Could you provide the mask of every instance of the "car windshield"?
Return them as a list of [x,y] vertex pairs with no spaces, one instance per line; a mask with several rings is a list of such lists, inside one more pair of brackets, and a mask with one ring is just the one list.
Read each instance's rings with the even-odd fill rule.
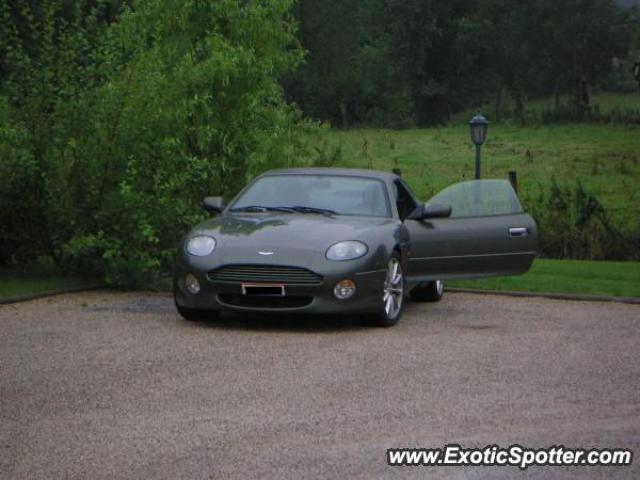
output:
[[390,217],[390,211],[383,181],[369,178],[323,175],[274,175],[260,178],[247,189],[231,206],[230,211],[263,211],[270,210],[317,214],[330,214],[381,217]]

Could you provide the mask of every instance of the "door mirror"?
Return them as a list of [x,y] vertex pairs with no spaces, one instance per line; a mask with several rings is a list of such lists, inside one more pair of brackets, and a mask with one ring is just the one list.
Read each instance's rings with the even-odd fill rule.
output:
[[424,219],[435,218],[448,218],[451,214],[451,206],[437,203],[433,204],[422,204],[410,218],[418,220]]
[[437,204],[425,204],[423,211],[423,218],[446,218],[450,217],[452,210],[451,206],[442,204],[435,203]]
[[204,209],[212,214],[221,213],[224,207],[222,197],[205,197],[203,204]]

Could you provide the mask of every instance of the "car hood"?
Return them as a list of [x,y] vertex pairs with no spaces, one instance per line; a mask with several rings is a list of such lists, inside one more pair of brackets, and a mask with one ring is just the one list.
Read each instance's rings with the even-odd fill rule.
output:
[[206,234],[214,237],[218,241],[215,254],[219,260],[226,262],[247,261],[289,263],[308,263],[301,260],[323,259],[327,248],[337,242],[347,240],[366,240],[368,231],[396,221],[389,218],[332,216],[310,214],[261,214],[239,214],[223,215],[207,220],[196,227],[191,234]]

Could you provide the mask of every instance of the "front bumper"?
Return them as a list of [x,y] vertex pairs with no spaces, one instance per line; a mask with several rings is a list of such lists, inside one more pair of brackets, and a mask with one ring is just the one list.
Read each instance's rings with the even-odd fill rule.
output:
[[[256,296],[249,299],[243,295],[241,283],[217,282],[210,280],[207,275],[210,270],[179,262],[174,270],[174,289],[176,303],[183,307],[207,310],[225,310],[271,312],[294,312],[314,314],[323,313],[341,314],[352,313],[377,313],[381,307],[383,287],[386,274],[386,269],[371,269],[361,262],[336,262],[328,265],[326,269],[314,269],[314,272],[322,276],[322,281],[316,285],[285,284],[285,299],[281,302],[267,298],[263,303]],[[351,298],[343,300],[337,299],[333,293],[336,283],[346,279],[354,281],[356,285],[356,292]],[[186,290],[184,280],[187,274],[195,275],[200,284],[200,292],[192,295]]]

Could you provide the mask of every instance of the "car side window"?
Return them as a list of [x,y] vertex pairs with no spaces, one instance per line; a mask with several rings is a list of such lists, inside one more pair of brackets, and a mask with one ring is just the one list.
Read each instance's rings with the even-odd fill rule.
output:
[[450,186],[434,196],[428,204],[442,204],[451,206],[452,210],[450,218],[479,217],[522,213],[523,210],[511,185],[507,180],[487,179],[489,180],[477,180],[461,182]]
[[394,189],[395,199],[399,215],[401,220],[403,220],[409,216],[418,206],[416,202],[411,194],[401,181],[394,181]]

